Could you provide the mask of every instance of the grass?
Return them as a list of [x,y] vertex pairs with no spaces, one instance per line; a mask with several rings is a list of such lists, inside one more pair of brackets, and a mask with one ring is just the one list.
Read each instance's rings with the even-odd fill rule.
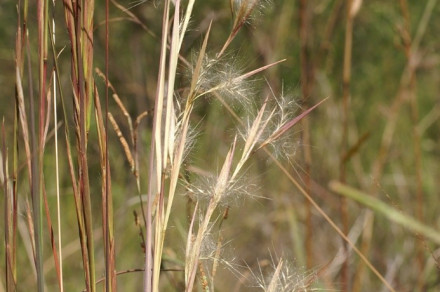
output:
[[439,110],[434,92],[438,92],[438,26],[434,19],[440,8],[437,1],[385,3],[354,1],[268,1],[262,0],[220,1],[172,0],[134,3],[39,0],[35,2],[21,1],[3,6],[15,13],[14,22],[3,23],[0,34],[3,44],[0,51],[14,51],[14,58],[0,59],[5,71],[0,73],[0,84],[5,85],[5,96],[15,96],[1,101],[3,119],[0,138],[0,181],[2,188],[2,235],[0,292],[29,290],[46,291],[237,291],[436,291],[438,287],[438,246],[440,241],[437,229],[438,126]]

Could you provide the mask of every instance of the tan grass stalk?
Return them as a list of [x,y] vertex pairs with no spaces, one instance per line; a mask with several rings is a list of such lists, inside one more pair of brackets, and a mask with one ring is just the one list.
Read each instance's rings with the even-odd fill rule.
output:
[[[105,288],[106,292],[116,291],[116,284],[115,249],[113,219],[113,201],[111,189],[110,170],[108,139],[109,99],[109,86],[105,86],[105,121],[104,138],[103,142],[105,142],[103,159],[101,161],[101,166],[103,166],[104,173],[103,178],[104,176],[103,187],[103,198],[105,198],[105,203],[103,199],[103,206],[105,210],[103,218],[105,217],[105,225],[103,225],[104,232],[105,254],[105,276],[106,274]],[[108,83],[109,77],[109,0],[105,0],[105,72],[106,80]],[[97,118],[102,130],[103,115],[98,113]],[[95,86],[95,98],[98,102],[98,103],[94,102],[99,106],[99,100],[97,97],[98,93]],[[92,23],[93,21],[93,13],[92,15]],[[101,130],[101,138],[103,134]],[[90,70],[92,73],[92,68]]]
[[[214,256],[213,261],[211,272],[211,285],[210,289],[215,292],[215,279],[217,272],[218,267],[219,267],[221,251],[222,249],[223,237],[221,233],[221,226],[218,228],[220,229],[217,243]],[[227,216],[227,212],[228,208],[227,208],[220,224],[225,220]]]
[[[105,277],[105,291],[115,291],[116,287],[115,248],[114,230],[113,211],[113,204],[111,188],[111,177],[108,153],[108,139],[107,137],[108,133],[104,124],[104,120],[98,93],[99,92],[95,89],[94,99],[95,109],[95,113],[97,124],[98,139],[100,152],[100,163],[102,176],[101,185],[102,209],[102,227],[104,242],[105,264],[105,268],[106,272]],[[107,111],[109,115],[111,114]]]
[[43,223],[42,225],[43,217],[42,213],[43,205],[42,195],[44,182],[43,175],[43,164],[45,128],[47,87],[47,49],[48,27],[48,1],[40,0],[37,3],[38,40],[39,94],[39,99],[40,103],[39,110],[39,121],[38,130],[39,132],[38,147],[36,141],[32,144],[35,146],[34,151],[38,149],[38,156],[34,158],[32,196],[35,243],[36,254],[37,286],[38,291],[44,291],[44,276],[42,264],[43,264]]
[[25,108],[24,101],[24,95],[22,85],[22,81],[19,68],[17,65],[16,70],[16,84],[17,102],[19,119],[21,127],[21,131],[23,136],[27,167],[28,167],[28,172],[29,182],[33,181],[32,180],[32,176],[31,155],[30,142],[28,120]]
[[117,135],[122,146],[128,162],[132,171],[134,172],[135,167],[134,163],[134,160],[132,156],[130,148],[127,141],[123,135],[116,121],[111,113],[109,111],[108,116],[108,117],[113,128]]
[[145,263],[144,286],[144,291],[147,292],[156,291],[153,286],[153,275],[156,274],[156,281],[158,281],[157,269],[160,269],[160,264],[155,261],[152,254],[153,250],[153,226],[152,222],[153,216],[152,210],[153,206],[153,201],[157,195],[157,192],[161,190],[162,165],[161,128],[165,80],[166,52],[167,36],[169,21],[168,19],[170,10],[170,1],[166,0],[163,14],[162,27],[161,54],[160,54],[159,69],[155,101],[155,108],[153,122],[153,130],[150,148],[148,199],[146,219],[146,252]]
[[11,182],[9,176],[8,161],[8,157],[6,144],[5,125],[4,119],[3,118],[1,132],[1,141],[2,143],[0,161],[0,182],[3,186],[4,196],[4,232],[5,254],[4,252],[5,260],[5,278],[8,291],[16,291],[15,259],[14,258],[14,252],[15,248],[13,240],[13,191]]
[[17,278],[17,228],[18,206],[18,183],[17,185],[18,177],[18,161],[19,157],[18,153],[18,149],[19,121],[19,115],[17,103],[15,105],[14,125],[13,152],[13,169],[11,179],[12,177],[12,187],[11,185],[12,193],[12,211],[11,242],[12,240],[11,257],[12,275],[15,282]]
[[280,273],[283,266],[283,261],[281,258],[278,263],[274,273],[268,286],[266,290],[265,288],[265,292],[275,292],[279,291],[277,289]]
[[[62,262],[63,258],[62,253],[62,246],[61,223],[60,193],[59,174],[59,165],[58,142],[58,130],[57,126],[58,122],[57,111],[57,79],[56,74],[54,69],[52,78],[53,80],[53,111],[55,130],[55,171],[56,181],[57,219],[58,246],[59,262],[59,266],[56,268],[59,272],[60,286],[60,292],[64,292],[63,273],[63,266]],[[52,39],[55,46],[56,40],[56,36],[55,13],[55,0],[53,0],[52,25]]]
[[[188,129],[189,118],[192,108],[192,101],[188,101],[184,111],[181,137],[179,144],[175,144],[174,137],[175,122],[173,105],[174,87],[177,65],[181,43],[185,30],[180,30],[180,1],[176,0],[175,4],[173,26],[172,30],[169,57],[169,63],[166,96],[164,90],[165,82],[166,33],[168,25],[168,19],[164,17],[169,14],[169,1],[166,0],[164,16],[162,51],[155,110],[153,137],[155,144],[151,149],[155,154],[155,162],[156,178],[158,194],[158,203],[156,206],[155,242],[152,290],[158,292],[160,270],[160,266],[165,235],[173,201],[180,169],[183,158],[185,142]],[[170,184],[165,207],[164,180],[164,172],[167,167],[170,162],[171,171]],[[193,1],[190,1],[183,21],[183,28],[186,29],[187,23],[192,12]],[[151,203],[151,191],[149,191],[149,207]],[[147,235],[147,253],[149,252],[148,237]],[[164,104],[166,107],[165,112],[161,111]],[[160,142],[161,138],[163,130],[163,143]],[[165,125],[162,131],[162,123]],[[152,182],[150,178],[150,189]]]
[[[346,168],[347,160],[345,159],[348,146],[348,127],[349,123],[350,101],[351,72],[352,60],[353,25],[355,16],[356,16],[358,9],[355,8],[361,5],[362,0],[347,0],[346,5],[345,41],[344,46],[343,73],[342,79],[343,83],[342,104],[342,130],[341,151],[339,165],[339,180],[344,183],[346,180]],[[341,277],[342,290],[346,292],[350,290],[349,283],[349,267],[348,246],[346,242],[343,242],[343,247],[347,257],[342,266]],[[340,201],[340,212],[343,232],[347,235],[349,231],[349,219],[347,201],[343,196]]]

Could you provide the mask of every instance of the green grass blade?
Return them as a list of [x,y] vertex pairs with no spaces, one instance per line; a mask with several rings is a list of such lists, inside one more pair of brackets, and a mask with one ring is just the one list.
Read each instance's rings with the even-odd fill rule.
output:
[[348,186],[335,181],[334,181],[329,184],[331,190],[336,193],[343,196],[354,200],[376,212],[384,216],[388,219],[417,234],[429,239],[437,244],[440,244],[440,233],[433,228],[422,223],[411,216],[403,213],[376,198],[373,197],[363,192]]

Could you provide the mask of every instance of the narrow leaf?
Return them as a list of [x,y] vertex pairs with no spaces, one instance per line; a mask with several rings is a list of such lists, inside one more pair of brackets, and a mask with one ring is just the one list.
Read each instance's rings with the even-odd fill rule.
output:
[[383,215],[389,220],[399,224],[413,232],[429,239],[438,244],[440,244],[440,233],[435,229],[417,220],[409,215],[405,214],[374,197],[351,187],[335,181],[332,181],[329,186],[331,190],[340,195],[350,198]]

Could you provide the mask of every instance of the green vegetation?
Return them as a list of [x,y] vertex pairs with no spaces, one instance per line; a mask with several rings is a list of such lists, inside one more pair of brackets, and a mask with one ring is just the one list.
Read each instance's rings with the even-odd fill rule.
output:
[[5,0],[0,7],[0,83],[1,89],[0,172],[1,200],[0,291],[345,291],[436,291],[440,289],[439,223],[438,218],[439,161],[440,23],[440,6],[436,0],[419,1],[303,0],[165,0],[129,2],[95,1]]

